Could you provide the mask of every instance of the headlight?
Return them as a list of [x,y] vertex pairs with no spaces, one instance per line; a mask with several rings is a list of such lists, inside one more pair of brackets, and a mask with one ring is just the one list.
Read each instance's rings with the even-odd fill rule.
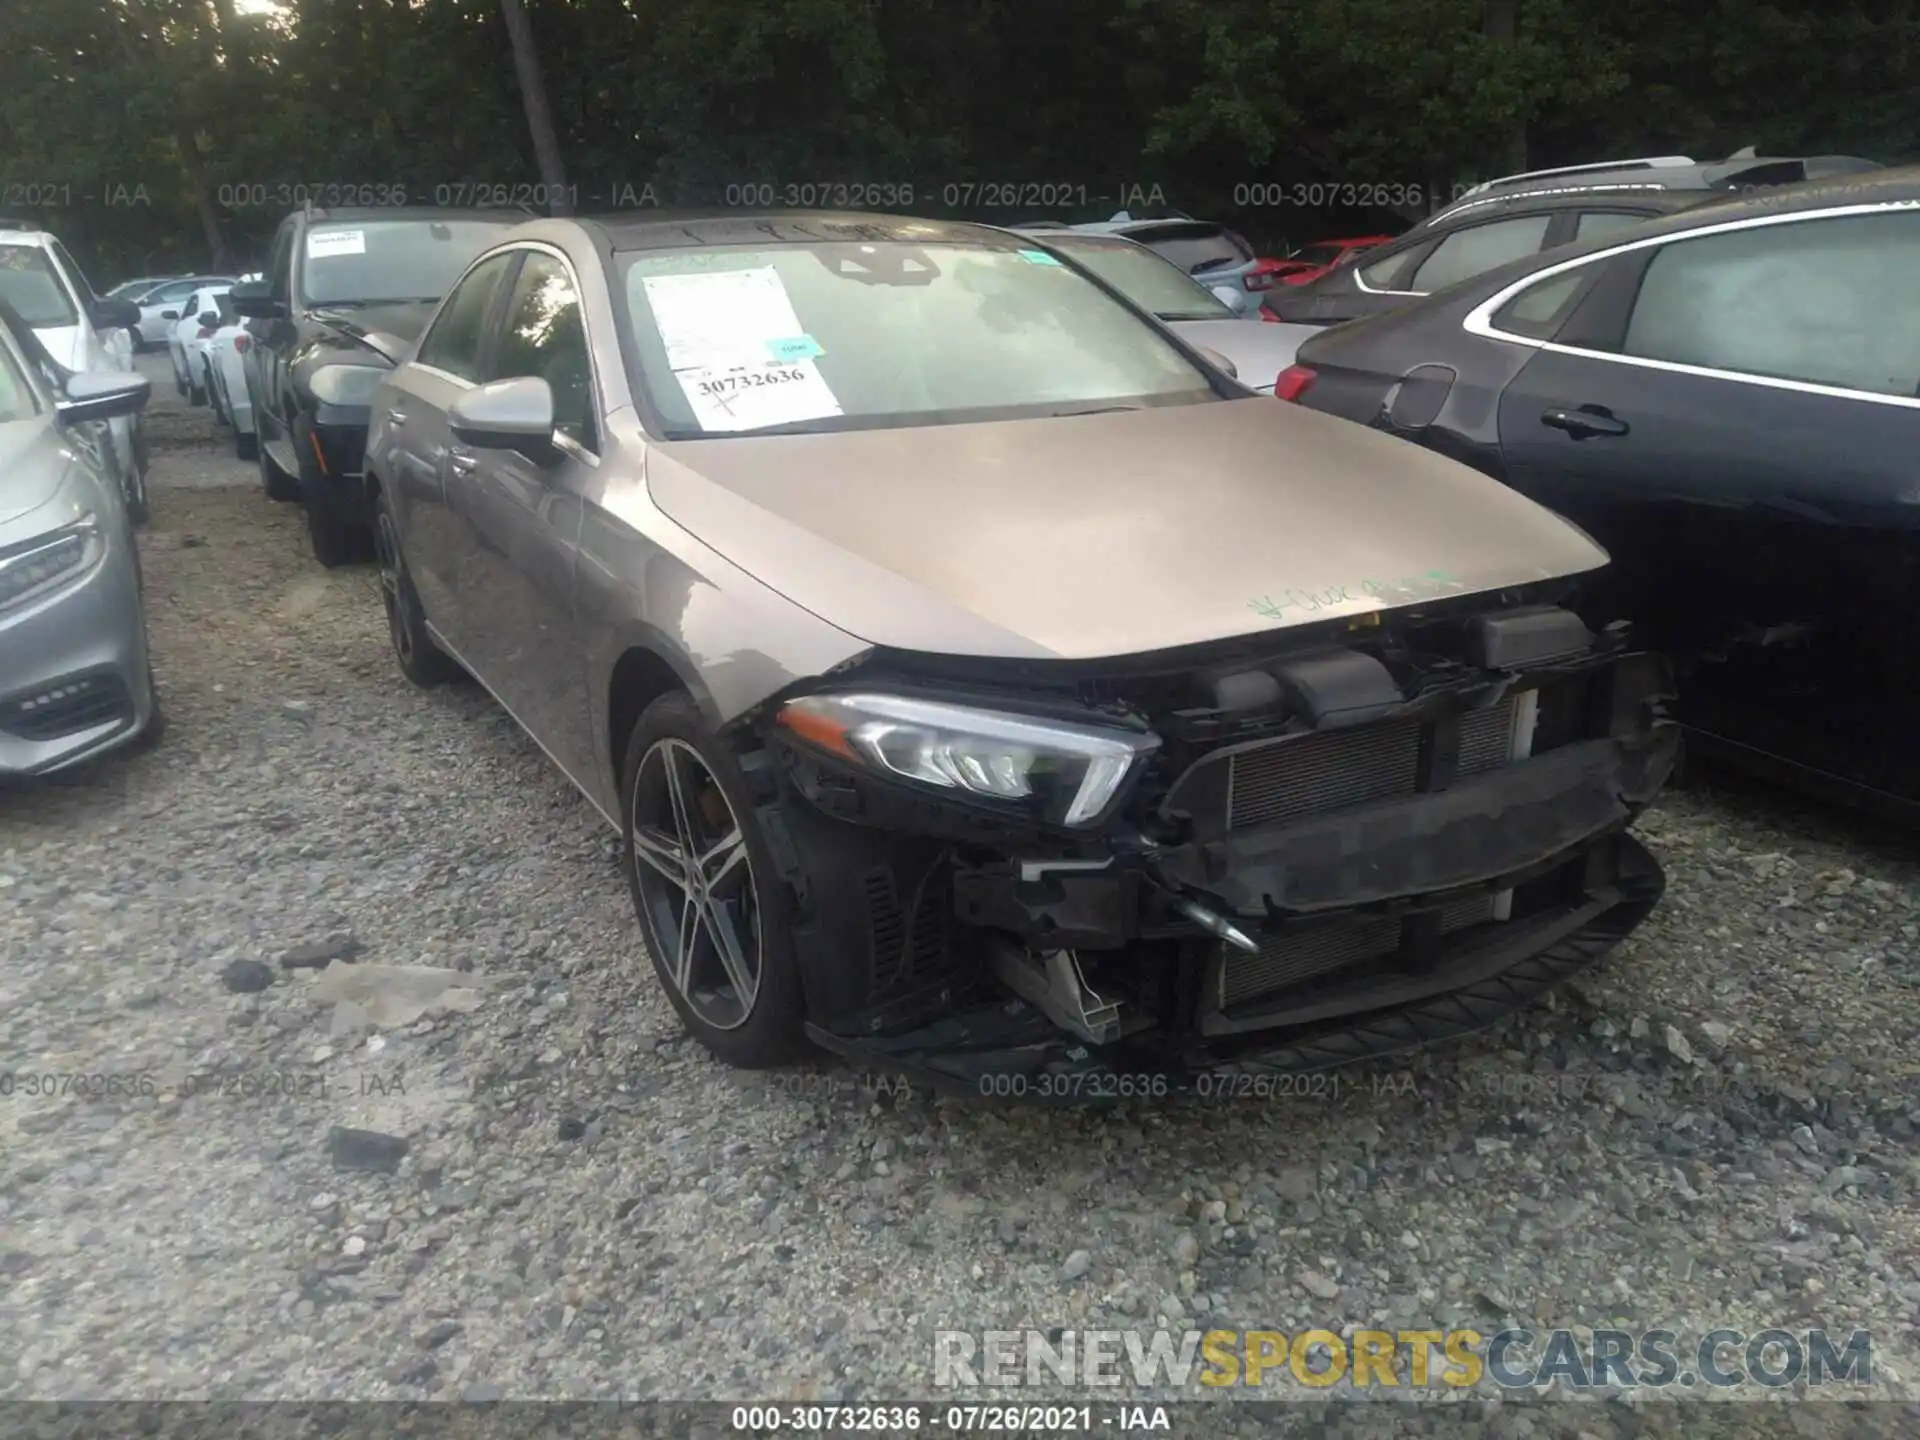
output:
[[1079,827],[1099,818],[1145,758],[1161,744],[1157,736],[884,694],[834,694],[803,697],[785,703],[775,719],[793,734],[855,763],[925,784],[993,800],[1029,803],[1054,823]]
[[389,372],[384,367],[336,364],[317,368],[309,378],[308,387],[315,399],[324,404],[347,407],[370,405],[381,383]]
[[87,513],[75,522],[0,554],[0,610],[20,605],[84,571],[99,559],[105,548],[95,514]]

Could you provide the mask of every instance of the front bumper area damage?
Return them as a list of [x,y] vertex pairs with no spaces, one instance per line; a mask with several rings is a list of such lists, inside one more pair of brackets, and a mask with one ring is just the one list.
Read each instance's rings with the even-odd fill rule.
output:
[[[1360,636],[1303,636],[1279,656],[1185,656],[1133,675],[1076,676],[1041,695],[1029,676],[996,702],[1085,721],[1099,714],[1150,725],[1163,744],[1111,815],[1082,834],[864,770],[763,722],[769,799],[761,814],[800,903],[796,942],[816,1042],[856,1063],[906,1071],[939,1086],[985,1094],[1082,1101],[1179,1090],[1224,1074],[1299,1073],[1390,1055],[1491,1026],[1599,958],[1649,914],[1665,887],[1657,861],[1626,831],[1673,770],[1679,746],[1668,667],[1615,632],[1593,637],[1568,612],[1535,605],[1407,619]],[[917,677],[875,656],[888,685],[989,704],[981,683]]]

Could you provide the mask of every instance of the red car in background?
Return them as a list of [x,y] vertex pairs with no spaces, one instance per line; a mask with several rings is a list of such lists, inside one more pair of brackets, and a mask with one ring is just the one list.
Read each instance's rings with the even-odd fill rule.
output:
[[1275,277],[1280,285],[1295,286],[1310,283],[1362,253],[1397,237],[1387,235],[1373,235],[1362,237],[1326,240],[1307,245],[1284,261],[1270,262],[1285,267]]

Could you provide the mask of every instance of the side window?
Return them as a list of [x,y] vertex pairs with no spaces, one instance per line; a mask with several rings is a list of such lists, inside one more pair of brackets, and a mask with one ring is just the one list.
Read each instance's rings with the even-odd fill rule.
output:
[[480,364],[486,324],[505,275],[519,252],[507,252],[490,258],[476,268],[452,290],[422,342],[415,360],[474,383],[480,379]]
[[1366,285],[1377,291],[1390,291],[1400,288],[1400,284],[1405,278],[1405,273],[1418,258],[1418,250],[1401,250],[1390,256],[1376,260],[1360,268],[1359,275]]
[[1648,264],[1625,334],[1623,354],[1682,364],[1902,397],[1920,396],[1920,288],[1920,213],[1891,211],[1843,217],[1779,223],[1670,242]]
[[1571,311],[1589,276],[1590,267],[1582,267],[1559,275],[1534,285],[1517,295],[1493,315],[1491,325],[1495,330],[1542,340],[1552,338]]
[[489,380],[533,376],[545,379],[553,392],[556,430],[589,450],[598,449],[593,420],[594,408],[592,374],[580,302],[568,269],[559,259],[541,252],[529,252],[526,257],[509,300],[506,321],[495,361],[489,366]]
[[1650,217],[1644,214],[1613,211],[1585,211],[1578,216],[1574,239],[1582,241],[1611,236],[1645,223]]
[[1538,252],[1545,238],[1552,216],[1543,214],[1505,218],[1457,230],[1442,240],[1415,273],[1410,288],[1430,294],[1510,262]]

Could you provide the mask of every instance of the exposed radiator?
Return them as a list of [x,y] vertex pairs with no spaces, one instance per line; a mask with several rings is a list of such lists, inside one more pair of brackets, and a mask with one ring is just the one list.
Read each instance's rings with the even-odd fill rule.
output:
[[[1419,719],[1401,719],[1341,730],[1285,738],[1229,756],[1228,806],[1229,828],[1237,830],[1412,794],[1416,791],[1424,725]],[[1511,758],[1517,706],[1511,695],[1497,705],[1465,714],[1461,721],[1457,775],[1468,776],[1498,768]]]

